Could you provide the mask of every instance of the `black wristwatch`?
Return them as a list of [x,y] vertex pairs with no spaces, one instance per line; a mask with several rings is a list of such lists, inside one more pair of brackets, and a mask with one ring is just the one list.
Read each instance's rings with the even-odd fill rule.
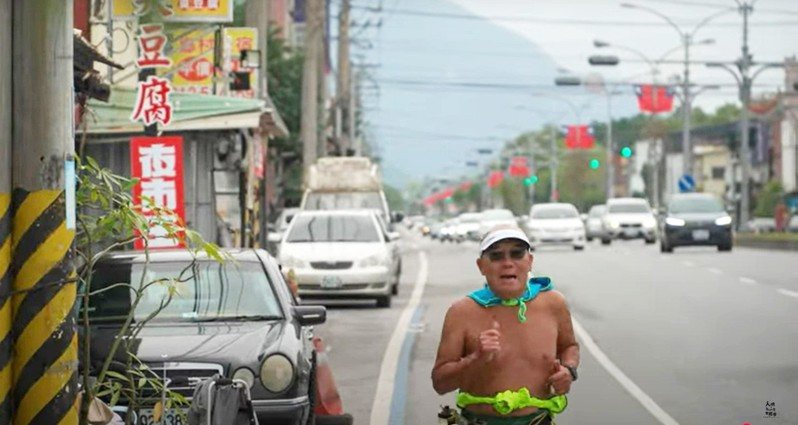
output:
[[572,382],[577,380],[578,378],[577,368],[576,366],[564,365],[563,366],[568,369],[572,377]]

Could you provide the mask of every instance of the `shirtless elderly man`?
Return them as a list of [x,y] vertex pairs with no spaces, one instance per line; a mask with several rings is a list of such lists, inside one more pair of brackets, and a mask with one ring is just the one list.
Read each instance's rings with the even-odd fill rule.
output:
[[504,226],[491,229],[480,242],[480,255],[476,263],[488,284],[452,305],[446,314],[436,360],[432,373],[433,388],[441,395],[458,389],[457,404],[462,410],[462,424],[544,425],[550,423],[553,415],[562,411],[567,405],[566,394],[577,377],[576,369],[579,363],[579,348],[575,338],[568,306],[562,294],[552,290],[551,279],[544,277],[529,278],[533,260],[528,239],[521,229]]

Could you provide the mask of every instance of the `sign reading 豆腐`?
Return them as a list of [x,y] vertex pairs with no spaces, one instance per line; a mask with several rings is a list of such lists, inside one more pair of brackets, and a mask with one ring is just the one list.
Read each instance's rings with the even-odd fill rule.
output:
[[[172,119],[172,106],[169,99],[169,95],[172,90],[169,80],[151,74],[145,81],[138,81],[137,88],[136,103],[130,117],[133,122],[140,121],[147,126],[153,125],[157,122],[164,126],[168,125]],[[168,40],[161,24],[145,24],[140,27],[138,36],[139,56],[136,61],[138,69],[148,69],[169,68],[172,64],[171,59],[163,54]]]
[[[183,183],[183,162],[182,137],[176,136],[168,137],[135,137],[131,139],[131,176],[140,180],[133,188],[133,199],[135,204],[141,206],[143,214],[147,216],[153,216],[154,212],[147,202],[143,202],[144,197],[152,200],[153,205],[171,209],[175,214],[172,218],[181,224],[185,222],[184,192]],[[157,223],[151,223],[147,237],[149,248],[184,247],[183,240],[165,237],[168,233],[165,228]],[[143,249],[145,244],[142,237],[135,241],[135,249]]]

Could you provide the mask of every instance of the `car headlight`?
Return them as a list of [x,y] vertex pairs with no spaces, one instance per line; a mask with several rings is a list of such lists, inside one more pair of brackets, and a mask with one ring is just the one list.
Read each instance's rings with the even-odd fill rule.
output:
[[731,216],[722,216],[724,217],[720,217],[715,220],[715,224],[719,226],[726,226],[731,224],[732,220]]
[[301,259],[288,255],[284,255],[281,259],[280,263],[286,268],[302,268],[306,267],[306,262]]
[[683,226],[686,224],[685,220],[673,217],[667,217],[665,221],[666,224],[670,226],[674,226],[678,227]]
[[260,378],[261,382],[266,389],[274,393],[278,393],[287,389],[293,381],[294,377],[294,368],[290,361],[284,356],[280,354],[269,355],[262,363],[260,370]]
[[605,220],[605,225],[610,228],[615,229],[619,227],[619,222],[618,222],[614,220],[607,220],[606,222]]
[[233,373],[232,378],[234,380],[241,380],[245,382],[250,389],[254,385],[255,379],[255,375],[249,368],[243,367],[238,369]]
[[358,265],[361,267],[370,267],[382,265],[385,261],[385,257],[380,254],[374,254],[363,259],[359,261]]
[[643,227],[648,228],[652,228],[656,226],[656,220],[652,218],[647,218],[649,219],[644,219],[641,224],[642,224]]

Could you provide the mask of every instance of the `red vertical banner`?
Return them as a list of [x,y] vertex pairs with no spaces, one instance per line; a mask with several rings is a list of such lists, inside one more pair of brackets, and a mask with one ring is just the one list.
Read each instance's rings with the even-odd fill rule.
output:
[[[154,212],[142,203],[142,197],[152,198],[154,205],[168,208],[175,212],[175,219],[182,225],[185,221],[183,165],[183,138],[178,135],[168,137],[133,137],[130,144],[131,148],[131,176],[140,180],[133,188],[133,199],[135,204],[142,207],[142,211],[145,216],[153,216]],[[161,226],[153,223],[149,229],[148,240],[148,246],[152,248],[162,248],[181,247],[185,246],[183,240],[165,237],[168,232]],[[144,238],[140,238],[135,241],[135,249],[144,249]]]
[[490,188],[493,188],[499,185],[502,181],[504,177],[504,173],[501,171],[493,171],[489,174],[488,178],[487,183]]
[[643,112],[658,113],[671,111],[673,106],[673,100],[674,94],[672,88],[668,86],[661,86],[648,84],[635,86],[635,90],[637,95],[639,110]]
[[593,149],[595,141],[591,129],[588,125],[571,125],[567,126],[567,130],[565,138],[565,145],[567,149]]
[[526,177],[530,175],[530,169],[529,169],[527,157],[521,156],[515,156],[511,158],[510,164],[508,170],[508,175],[515,177]]

